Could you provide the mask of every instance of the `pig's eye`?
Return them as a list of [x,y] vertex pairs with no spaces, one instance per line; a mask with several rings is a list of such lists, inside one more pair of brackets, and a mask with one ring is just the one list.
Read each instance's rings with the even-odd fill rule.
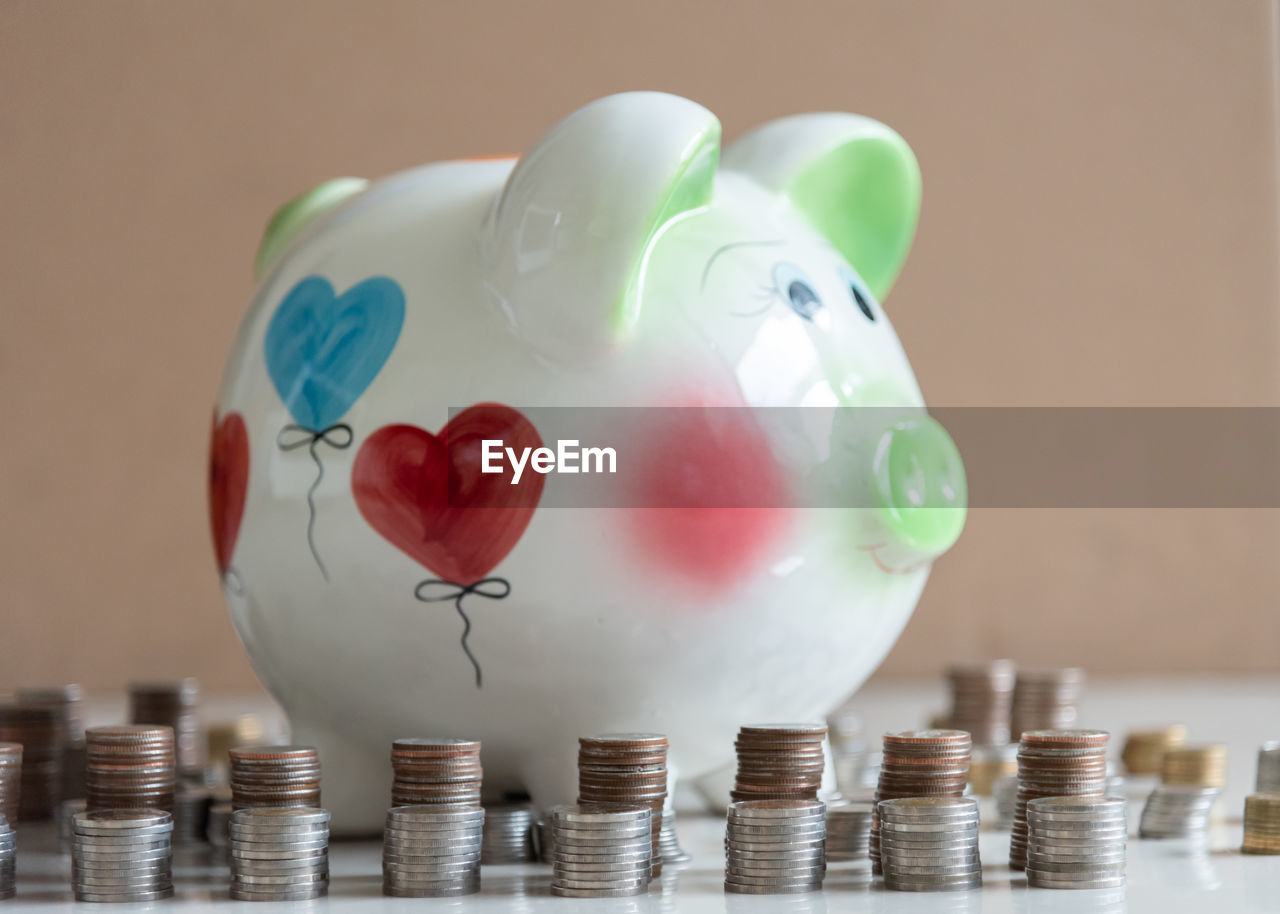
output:
[[841,268],[841,277],[849,289],[854,302],[867,320],[874,322],[876,317],[871,305],[871,298],[863,289],[861,281],[851,269]]
[[792,263],[780,262],[773,268],[773,276],[776,289],[779,295],[788,302],[794,311],[803,318],[811,320],[815,314],[823,305],[807,275]]

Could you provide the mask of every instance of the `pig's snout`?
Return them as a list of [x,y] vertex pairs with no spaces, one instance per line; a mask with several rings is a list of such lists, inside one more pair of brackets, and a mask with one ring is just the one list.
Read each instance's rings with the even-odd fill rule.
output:
[[866,547],[886,569],[905,569],[929,562],[949,549],[958,538],[964,525],[967,508],[967,480],[959,452],[949,433],[933,417],[922,414],[896,418],[879,435],[875,442],[871,465],[876,541]]

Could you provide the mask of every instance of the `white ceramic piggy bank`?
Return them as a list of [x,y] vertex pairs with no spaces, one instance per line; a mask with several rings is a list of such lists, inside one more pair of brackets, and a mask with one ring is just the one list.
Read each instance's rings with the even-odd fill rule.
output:
[[[933,559],[950,547],[962,528],[967,496],[963,467],[950,436],[927,415],[911,369],[881,304],[907,253],[917,219],[920,183],[916,161],[901,137],[878,122],[846,113],[805,114],[768,123],[722,150],[717,118],[692,101],[656,92],[603,98],[566,118],[521,157],[434,163],[372,183],[342,178],[292,201],[271,221],[258,258],[260,287],[236,340],[216,406],[209,487],[216,553],[234,623],[262,680],[290,714],[295,740],[319,746],[325,767],[324,799],[340,832],[376,831],[389,801],[389,742],[412,734],[482,738],[486,793],[527,790],[539,806],[576,799],[576,737],[601,731],[658,731],[670,736],[671,764],[683,777],[704,778],[730,761],[740,723],[818,718],[863,682],[889,649],[916,605]],[[546,407],[637,408],[612,447],[628,492],[597,505],[553,495],[560,480],[546,459],[513,466],[542,447],[561,457],[538,417]],[[710,420],[687,420],[690,407],[726,408]],[[874,417],[842,437],[845,413]]]

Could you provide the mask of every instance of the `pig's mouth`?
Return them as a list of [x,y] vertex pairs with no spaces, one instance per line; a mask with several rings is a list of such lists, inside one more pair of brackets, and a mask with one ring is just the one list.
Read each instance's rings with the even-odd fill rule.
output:
[[911,573],[927,566],[927,562],[917,562],[901,568],[891,566],[885,563],[878,552],[887,546],[886,542],[879,543],[856,546],[857,550],[868,554],[878,569],[884,573],[894,575],[902,575]]

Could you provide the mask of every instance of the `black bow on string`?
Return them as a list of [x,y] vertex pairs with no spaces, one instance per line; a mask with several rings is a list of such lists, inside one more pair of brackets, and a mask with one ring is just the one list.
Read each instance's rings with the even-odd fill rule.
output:
[[307,492],[309,515],[307,531],[308,544],[314,559],[327,584],[330,578],[314,542],[314,527],[316,515],[314,495],[323,479],[324,468],[317,451],[319,444],[323,443],[337,450],[345,450],[353,444],[354,436],[352,428],[345,423],[337,423],[319,431],[295,424],[285,425],[277,435],[277,446],[283,451],[292,451],[306,446],[317,468],[317,476]]
[[[458,613],[464,621],[464,629],[461,639],[461,646],[475,669],[476,688],[482,687],[482,674],[480,665],[470,650],[467,641],[471,628],[471,622],[463,608],[462,601],[470,593],[490,599],[499,600],[507,598],[511,591],[511,585],[506,579],[498,577],[490,577],[465,585],[438,579],[430,579],[420,582],[415,589],[414,594],[417,599],[423,602],[453,602]],[[431,590],[439,590],[444,591],[433,595],[423,595]]]

